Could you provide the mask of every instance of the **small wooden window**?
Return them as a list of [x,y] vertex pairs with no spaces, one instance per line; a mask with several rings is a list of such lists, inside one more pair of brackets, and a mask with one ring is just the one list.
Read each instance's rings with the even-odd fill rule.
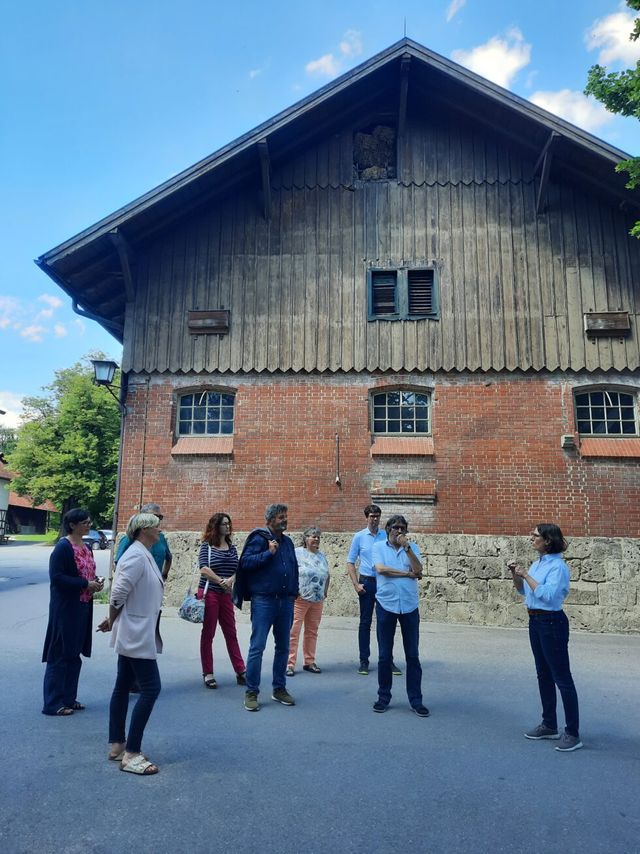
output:
[[431,316],[434,312],[434,273],[433,269],[425,269],[421,270],[408,270],[408,314],[414,316]]
[[369,270],[369,306],[368,319],[407,320],[415,320],[438,317],[438,307],[435,268],[398,269]]
[[397,271],[372,271],[371,277],[372,299],[372,313],[376,315],[392,315],[397,313]]

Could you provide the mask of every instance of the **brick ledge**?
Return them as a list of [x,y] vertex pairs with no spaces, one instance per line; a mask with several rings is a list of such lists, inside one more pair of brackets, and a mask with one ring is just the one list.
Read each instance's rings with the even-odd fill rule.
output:
[[640,457],[640,438],[583,438],[580,443],[580,455],[584,457],[609,457],[636,458]]
[[171,450],[171,456],[194,455],[231,455],[233,451],[233,437],[204,437],[200,438],[184,437],[178,440]]
[[434,446],[433,437],[374,437],[370,450],[370,456],[434,456]]

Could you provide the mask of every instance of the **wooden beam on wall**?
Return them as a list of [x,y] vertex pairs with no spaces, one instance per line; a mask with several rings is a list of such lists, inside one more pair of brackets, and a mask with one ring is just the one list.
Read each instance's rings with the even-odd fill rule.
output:
[[397,128],[396,147],[396,174],[400,180],[402,173],[402,159],[401,155],[403,148],[406,126],[409,77],[411,58],[409,55],[405,55],[401,58],[400,75],[400,85]]
[[536,214],[540,215],[543,211],[550,171],[554,145],[560,136],[557,132],[552,131],[538,159],[534,168],[534,177],[541,163],[542,168],[536,201]]
[[127,302],[133,302],[135,298],[135,287],[131,267],[133,257],[133,253],[131,248],[120,229],[116,228],[109,232],[109,236],[118,253],[125,287],[125,296]]
[[267,139],[262,139],[257,142],[257,146],[260,162],[261,169],[262,189],[263,213],[265,220],[270,220],[271,200],[271,190],[270,186],[271,178],[270,157]]
[[552,130],[537,160],[533,170],[533,175],[536,175],[542,163],[544,169],[544,162],[556,141],[560,139],[560,134]]

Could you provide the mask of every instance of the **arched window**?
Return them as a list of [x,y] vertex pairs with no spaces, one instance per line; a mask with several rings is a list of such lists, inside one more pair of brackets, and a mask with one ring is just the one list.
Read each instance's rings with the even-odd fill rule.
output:
[[637,395],[635,390],[598,388],[589,390],[576,390],[574,394],[577,431],[582,436],[614,437],[619,436],[639,436],[638,426]]
[[229,436],[233,434],[234,428],[234,413],[235,393],[217,390],[194,391],[181,395],[178,402],[178,436]]
[[407,389],[395,389],[372,394],[372,432],[376,435],[405,435],[422,436],[431,434],[431,395],[429,391],[418,391]]

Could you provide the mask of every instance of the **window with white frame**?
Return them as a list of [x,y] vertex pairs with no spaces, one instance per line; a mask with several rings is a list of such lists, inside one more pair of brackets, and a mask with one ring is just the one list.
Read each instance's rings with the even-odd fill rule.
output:
[[229,392],[209,390],[191,392],[181,395],[178,402],[178,436],[224,436],[233,434],[234,426],[234,414],[235,394]]
[[373,393],[371,398],[372,406],[372,421],[373,433],[377,435],[405,435],[410,436],[423,435],[431,435],[431,394],[427,391],[420,392],[408,389],[397,389]]
[[576,391],[574,395],[577,428],[580,436],[638,436],[637,394],[633,389],[629,391],[618,389],[595,389],[586,391]]

